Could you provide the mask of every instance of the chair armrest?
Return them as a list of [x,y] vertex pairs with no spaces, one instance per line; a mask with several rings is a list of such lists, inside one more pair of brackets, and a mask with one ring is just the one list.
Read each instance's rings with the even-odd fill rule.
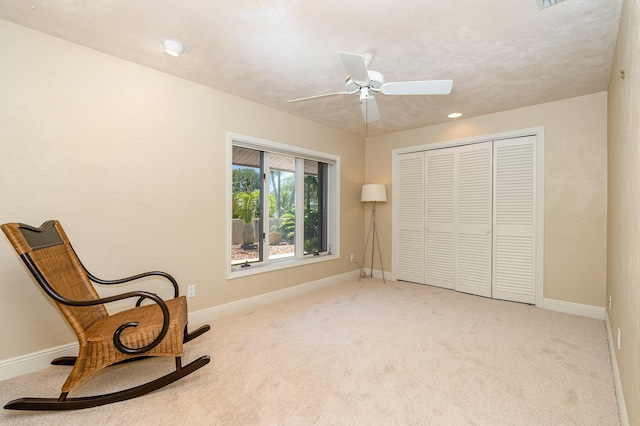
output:
[[[179,288],[176,280],[172,276],[167,273],[160,271],[152,271],[139,274],[129,277],[119,279],[111,280],[106,280],[98,278],[91,274],[83,265],[85,271],[90,280],[96,283],[103,285],[107,285],[120,284],[151,276],[158,276],[163,277],[169,280],[173,286],[174,290],[174,298],[178,297],[179,293]],[[140,306],[140,302],[145,298],[141,298],[136,304],[136,306]]]
[[[82,263],[76,255],[82,267],[85,272],[91,281],[103,285],[107,285],[120,284],[151,276],[158,276],[163,277],[170,281],[173,286],[174,290],[174,298],[177,298],[179,295],[179,287],[177,282],[172,276],[167,273],[160,271],[152,271],[139,274],[129,277],[119,279],[111,280],[106,280],[96,277],[88,271],[86,267]],[[136,306],[140,306],[140,304],[144,298],[140,298],[136,304]],[[73,247],[70,248],[73,250]]]
[[142,291],[133,291],[117,295],[111,296],[89,301],[75,301],[66,299],[59,302],[73,306],[89,306],[108,303],[133,297],[139,297],[139,301],[145,299],[150,299],[157,304],[161,308],[163,316],[163,323],[161,331],[155,339],[147,345],[140,348],[131,348],[122,343],[121,334],[126,328],[138,326],[138,321],[133,321],[125,323],[119,326],[114,333],[113,338],[114,345],[120,352],[131,355],[142,354],[152,349],[158,345],[166,335],[168,331],[170,323],[170,316],[168,308],[165,301],[160,297],[153,293]]
[[57,302],[65,305],[78,307],[99,305],[108,303],[133,297],[139,297],[137,305],[144,299],[149,299],[158,304],[162,311],[163,315],[163,325],[159,334],[152,342],[145,346],[140,348],[130,348],[123,344],[120,336],[125,329],[131,327],[137,327],[138,323],[137,321],[128,322],[118,327],[114,333],[113,340],[115,347],[122,352],[131,355],[141,354],[150,350],[157,346],[167,334],[170,322],[170,317],[168,308],[164,300],[157,295],[153,293],[142,291],[133,291],[117,295],[90,300],[74,300],[63,297],[54,290],[33,262],[31,258],[27,253],[20,256],[33,274],[44,291],[53,299]]

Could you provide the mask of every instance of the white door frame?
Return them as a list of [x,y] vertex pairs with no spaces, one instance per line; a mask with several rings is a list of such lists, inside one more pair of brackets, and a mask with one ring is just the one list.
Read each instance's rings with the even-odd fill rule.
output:
[[466,145],[484,142],[530,136],[536,136],[536,186],[537,190],[536,197],[536,242],[535,289],[535,305],[542,308],[544,304],[544,281],[543,277],[544,271],[544,126],[536,127],[455,140],[431,143],[422,145],[393,149],[392,154],[392,270],[392,279],[397,280],[398,251],[397,230],[398,204],[397,200],[398,188],[398,156],[402,154]]

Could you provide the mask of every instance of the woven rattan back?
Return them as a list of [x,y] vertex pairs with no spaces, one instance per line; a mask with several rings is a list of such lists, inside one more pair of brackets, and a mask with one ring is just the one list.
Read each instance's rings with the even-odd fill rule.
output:
[[106,308],[102,305],[88,306],[84,307],[70,306],[57,300],[55,296],[75,301],[81,301],[94,300],[99,298],[82,265],[72,248],[66,235],[58,221],[47,221],[39,228],[17,223],[3,224],[1,228],[38,282],[48,295],[52,297],[60,310],[77,335],[80,341],[84,341],[86,330],[98,320],[107,316]]

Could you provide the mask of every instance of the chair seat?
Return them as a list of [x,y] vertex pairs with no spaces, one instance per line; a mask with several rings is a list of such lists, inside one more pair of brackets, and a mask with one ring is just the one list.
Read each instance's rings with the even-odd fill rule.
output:
[[80,348],[78,358],[70,375],[62,388],[63,392],[68,392],[91,374],[114,363],[141,356],[167,356],[176,357],[182,355],[184,330],[187,323],[187,305],[185,295],[166,301],[170,316],[170,324],[167,334],[157,346],[150,350],[141,354],[131,355],[120,352],[113,343],[114,333],[117,328],[125,323],[134,321],[139,323],[137,327],[129,327],[122,332],[121,339],[125,346],[133,348],[143,347],[153,341],[160,333],[162,326],[162,312],[159,306],[155,303],[123,311],[103,318],[87,329],[85,344]]
[[[112,340],[114,331],[121,325],[125,323],[134,321],[139,323],[136,327],[130,327],[124,330],[121,335],[123,342],[127,346],[136,348],[149,344],[159,333],[162,327],[162,312],[159,306],[154,303],[116,313],[105,318],[99,321],[87,330],[87,341],[94,342],[108,341]],[[177,298],[171,299],[165,301],[169,310],[170,316],[170,327],[178,326],[178,331],[182,337],[183,326],[187,323],[187,305],[185,295]],[[148,335],[148,340],[144,337]]]

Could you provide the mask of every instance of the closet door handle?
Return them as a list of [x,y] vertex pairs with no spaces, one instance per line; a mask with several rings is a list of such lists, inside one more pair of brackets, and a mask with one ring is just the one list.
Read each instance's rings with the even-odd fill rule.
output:
[[488,234],[492,233],[491,232],[491,229],[489,228],[488,228],[484,231]]

